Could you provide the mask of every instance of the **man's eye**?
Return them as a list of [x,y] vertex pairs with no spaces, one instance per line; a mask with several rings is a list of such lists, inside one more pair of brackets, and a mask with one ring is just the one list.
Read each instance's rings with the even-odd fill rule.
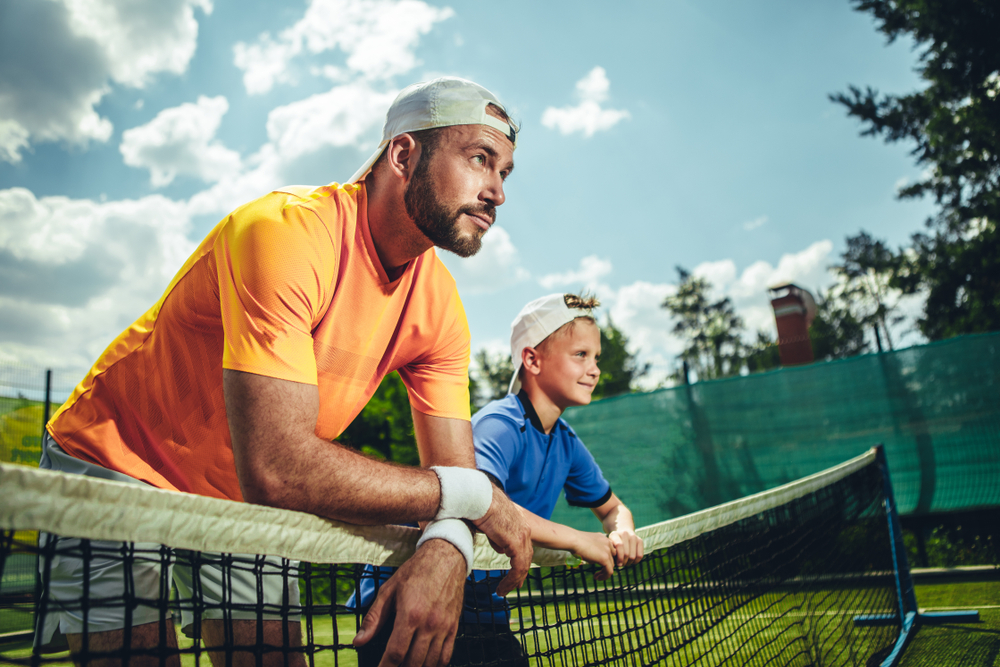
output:
[[486,160],[485,156],[481,155],[477,155],[473,158],[477,163],[481,164],[485,164]]

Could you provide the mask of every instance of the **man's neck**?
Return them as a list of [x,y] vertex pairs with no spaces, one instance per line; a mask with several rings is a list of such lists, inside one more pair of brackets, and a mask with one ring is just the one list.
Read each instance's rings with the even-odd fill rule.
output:
[[536,385],[529,383],[523,385],[522,390],[530,402],[543,432],[549,434],[563,412],[562,408],[558,406]]
[[389,279],[394,280],[402,274],[408,263],[433,246],[429,239],[419,230],[406,211],[402,190],[398,193],[388,191],[375,187],[370,176],[366,181],[368,223],[372,241],[379,259]]

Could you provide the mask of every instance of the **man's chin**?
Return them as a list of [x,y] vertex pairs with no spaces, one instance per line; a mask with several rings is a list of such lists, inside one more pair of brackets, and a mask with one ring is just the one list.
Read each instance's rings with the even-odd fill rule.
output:
[[440,245],[441,248],[463,258],[468,258],[477,254],[482,249],[482,234],[459,239],[445,245]]

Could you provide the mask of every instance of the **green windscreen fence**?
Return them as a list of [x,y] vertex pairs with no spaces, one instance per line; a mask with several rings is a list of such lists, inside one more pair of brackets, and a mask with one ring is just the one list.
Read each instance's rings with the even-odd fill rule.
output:
[[[860,454],[877,443],[884,443],[901,515],[923,515],[1000,506],[1000,334],[984,334],[883,353],[607,399],[567,411],[564,415],[594,456],[614,490],[632,510],[637,525],[648,525],[766,490],[819,471]],[[570,507],[561,501],[552,520],[592,531],[596,525],[589,512]]]

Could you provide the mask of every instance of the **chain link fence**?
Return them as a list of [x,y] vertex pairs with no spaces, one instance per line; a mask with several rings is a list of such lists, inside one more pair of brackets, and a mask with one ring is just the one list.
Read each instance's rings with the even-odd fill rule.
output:
[[[23,364],[0,362],[0,462],[38,467],[44,424],[69,396],[80,377],[79,372],[61,371]],[[4,597],[0,612],[0,637],[16,639],[30,635],[33,630],[33,610],[37,585],[37,555],[15,548],[3,564],[1,589]],[[15,543],[34,546],[38,544],[38,534],[34,531],[17,531],[12,536]]]

